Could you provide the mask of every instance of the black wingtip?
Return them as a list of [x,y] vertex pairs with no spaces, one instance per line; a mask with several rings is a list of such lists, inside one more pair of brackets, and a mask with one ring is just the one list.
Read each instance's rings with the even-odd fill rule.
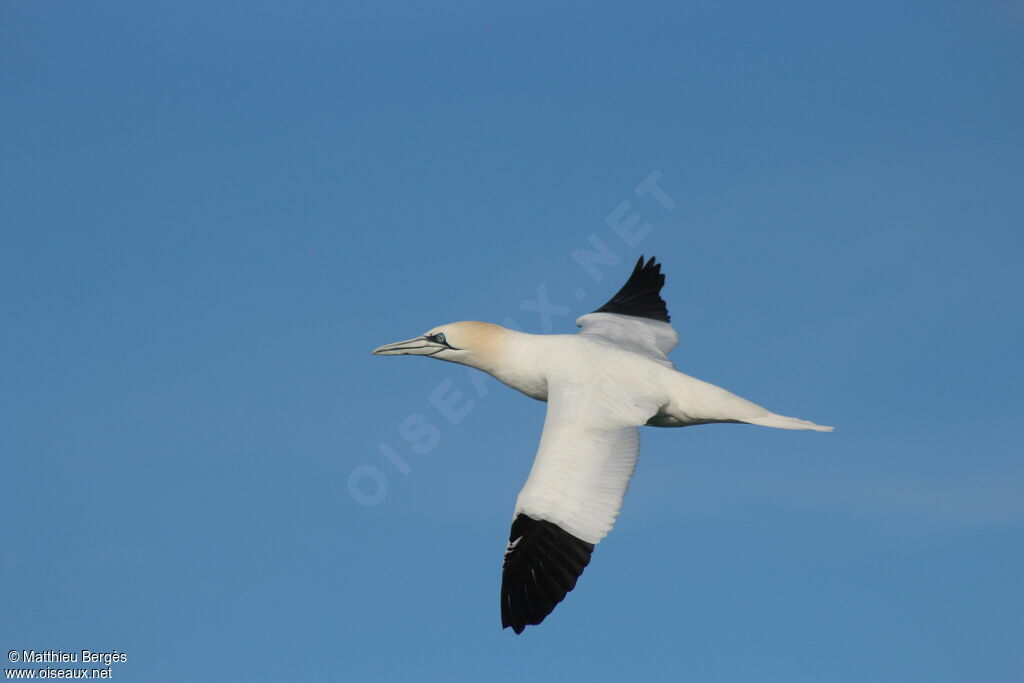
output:
[[551,522],[535,519],[519,513],[513,523],[504,562],[501,592],[501,615],[503,628],[512,628],[517,635],[522,633],[527,625],[539,625],[575,586],[578,578],[589,563],[594,545],[576,537]]
[[661,272],[661,266],[653,255],[645,264],[644,255],[641,255],[628,280],[618,292],[606,303],[594,312],[603,312],[652,319],[670,324],[670,318],[665,301],[661,298],[660,293],[665,281],[665,276]]

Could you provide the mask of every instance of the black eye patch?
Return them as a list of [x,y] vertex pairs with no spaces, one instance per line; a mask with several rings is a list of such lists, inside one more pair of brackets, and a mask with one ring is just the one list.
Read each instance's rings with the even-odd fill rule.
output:
[[444,333],[438,333],[431,335],[425,335],[425,339],[453,348],[450,344],[447,343],[446,337]]

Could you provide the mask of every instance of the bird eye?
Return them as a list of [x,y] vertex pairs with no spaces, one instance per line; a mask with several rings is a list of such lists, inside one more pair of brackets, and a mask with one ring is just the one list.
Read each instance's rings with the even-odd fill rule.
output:
[[442,344],[446,343],[446,338],[444,334],[445,333],[437,333],[437,334],[433,336],[435,341]]

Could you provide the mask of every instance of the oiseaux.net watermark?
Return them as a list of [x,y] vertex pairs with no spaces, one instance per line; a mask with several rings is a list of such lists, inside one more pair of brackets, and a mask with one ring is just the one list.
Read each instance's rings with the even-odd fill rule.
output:
[[118,650],[100,651],[86,649],[66,651],[60,650],[10,649],[7,654],[8,661],[15,664],[21,664],[20,668],[4,668],[5,679],[112,679],[116,665],[126,663],[128,659],[127,653]]
[[[594,283],[603,281],[605,274],[601,267],[614,267],[621,261],[620,250],[634,251],[655,229],[654,220],[674,210],[677,204],[660,183],[662,174],[655,169],[632,190],[633,199],[621,201],[603,221],[611,234],[590,233],[585,237],[590,248],[576,248],[568,256]],[[412,412],[395,425],[401,445],[396,447],[393,441],[378,442],[376,462],[361,464],[353,469],[348,478],[348,491],[355,501],[366,506],[378,505],[386,498],[389,488],[389,474],[406,476],[413,471],[408,455],[426,455],[438,448],[442,437],[441,426],[421,412]],[[471,395],[467,395],[450,376],[443,379],[425,396],[425,401],[447,427],[455,427],[465,420],[488,394],[488,376],[471,368],[463,368]],[[536,298],[521,301],[518,309],[539,315],[542,332],[552,332],[554,317],[565,317],[573,311],[573,305],[553,303],[546,284],[536,285]],[[500,323],[509,329],[521,330],[522,326],[511,315]],[[587,295],[586,289],[578,286],[570,295],[580,303]],[[643,206],[634,207],[637,198]]]

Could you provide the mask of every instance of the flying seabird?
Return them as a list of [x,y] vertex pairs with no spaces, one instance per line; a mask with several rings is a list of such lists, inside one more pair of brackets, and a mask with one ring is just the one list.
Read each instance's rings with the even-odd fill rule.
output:
[[500,606],[502,626],[521,634],[527,625],[539,625],[575,586],[595,547],[612,529],[637,462],[640,426],[679,427],[711,423],[744,423],[784,429],[830,431],[834,428],[775,414],[726,390],[677,371],[667,355],[679,342],[660,292],[666,279],[653,257],[645,263],[642,255],[625,285],[602,307],[577,319],[579,334],[533,335],[482,322],[466,321],[437,326],[419,337],[375,348],[374,355],[421,355],[478,368],[528,396],[548,403],[543,432],[531,472],[517,499],[503,565]]

